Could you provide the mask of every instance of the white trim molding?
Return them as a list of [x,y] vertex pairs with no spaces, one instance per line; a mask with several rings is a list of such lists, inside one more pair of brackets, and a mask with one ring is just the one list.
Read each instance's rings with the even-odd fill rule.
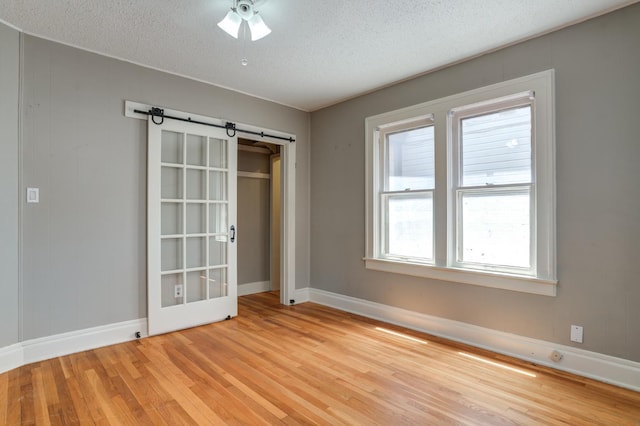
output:
[[[640,392],[640,363],[624,359],[554,343],[499,331],[407,310],[317,289],[309,288],[296,290],[300,294],[308,293],[309,301],[366,317],[382,321],[484,349],[541,365]],[[559,362],[553,362],[549,357],[554,350],[560,352],[563,356]],[[303,302],[301,296],[297,303]]]
[[[242,171],[238,171],[236,175],[240,178],[244,178],[263,179],[267,180],[271,179],[271,177],[269,173],[248,172]],[[237,145],[240,146],[242,145]]]
[[147,337],[147,319],[143,318],[80,330],[29,340],[0,349],[0,373],[28,364],[70,354],[134,340],[137,338],[135,333],[139,332],[141,337]]
[[300,289],[296,289],[294,293],[293,294],[293,300],[294,298],[296,304],[304,303],[307,302],[311,301],[311,291],[312,289],[307,287],[307,288]]
[[548,296],[556,296],[557,280],[547,280],[531,277],[519,276],[500,273],[494,273],[487,271],[472,270],[450,267],[440,267],[432,265],[416,264],[409,262],[399,262],[382,259],[376,259],[364,258],[366,269],[396,273],[459,283],[463,283],[506,290],[510,290]]
[[22,344],[18,343],[6,347],[0,348],[0,373],[2,373],[24,365],[24,359],[23,348]]
[[241,296],[270,291],[271,289],[271,285],[270,281],[258,281],[260,282],[255,282],[240,284],[237,285],[237,292],[238,296]]

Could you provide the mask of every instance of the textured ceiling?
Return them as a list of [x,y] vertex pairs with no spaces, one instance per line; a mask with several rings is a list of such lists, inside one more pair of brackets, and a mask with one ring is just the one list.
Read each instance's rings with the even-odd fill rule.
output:
[[[625,0],[268,0],[259,9],[272,34],[253,43],[241,35],[237,41],[215,26],[231,6],[230,0],[3,0],[0,4],[0,19],[24,32],[158,69],[185,76],[304,110],[311,111],[442,66],[636,2]],[[245,56],[249,62],[247,66],[240,65]]]

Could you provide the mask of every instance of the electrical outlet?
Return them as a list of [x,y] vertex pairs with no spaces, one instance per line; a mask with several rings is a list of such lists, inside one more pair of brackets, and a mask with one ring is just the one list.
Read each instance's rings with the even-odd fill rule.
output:
[[174,296],[175,298],[179,298],[183,297],[183,294],[184,288],[183,284],[176,284],[174,288]]
[[572,342],[581,343],[583,343],[583,327],[581,326],[575,325],[571,325],[571,329],[570,338]]
[[29,187],[28,189],[27,187],[27,195],[26,202],[29,203],[39,203],[39,188],[33,188]]

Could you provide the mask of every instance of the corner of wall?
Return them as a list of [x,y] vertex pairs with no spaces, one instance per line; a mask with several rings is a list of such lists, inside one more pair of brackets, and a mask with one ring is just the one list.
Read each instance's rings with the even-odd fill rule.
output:
[[19,325],[19,250],[19,231],[20,181],[19,177],[20,151],[20,118],[21,66],[21,33],[16,29],[0,24],[0,94],[0,142],[0,203],[0,269],[2,273],[0,284],[0,323],[4,325],[0,329],[0,358],[7,356],[12,360],[15,354],[14,345],[20,340]]

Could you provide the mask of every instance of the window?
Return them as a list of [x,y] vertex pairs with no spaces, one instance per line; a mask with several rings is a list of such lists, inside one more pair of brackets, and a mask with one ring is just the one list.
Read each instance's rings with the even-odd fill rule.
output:
[[463,268],[492,270],[527,275],[533,275],[532,267],[534,263],[532,245],[535,241],[535,221],[532,221],[533,196],[532,155],[532,115],[533,99],[528,92],[511,99],[485,104],[467,106],[451,110],[452,151],[453,155],[452,194],[454,198],[455,224],[455,254],[452,258],[452,264]]
[[431,118],[427,118],[380,131],[383,145],[384,172],[380,174],[382,179],[379,204],[381,208],[381,256],[390,259],[411,260],[428,263],[433,261],[433,191],[435,182],[434,167],[434,130]]
[[555,217],[553,99],[553,70],[533,75],[368,118],[366,122],[367,142],[367,215],[366,268],[546,295],[555,295]]

